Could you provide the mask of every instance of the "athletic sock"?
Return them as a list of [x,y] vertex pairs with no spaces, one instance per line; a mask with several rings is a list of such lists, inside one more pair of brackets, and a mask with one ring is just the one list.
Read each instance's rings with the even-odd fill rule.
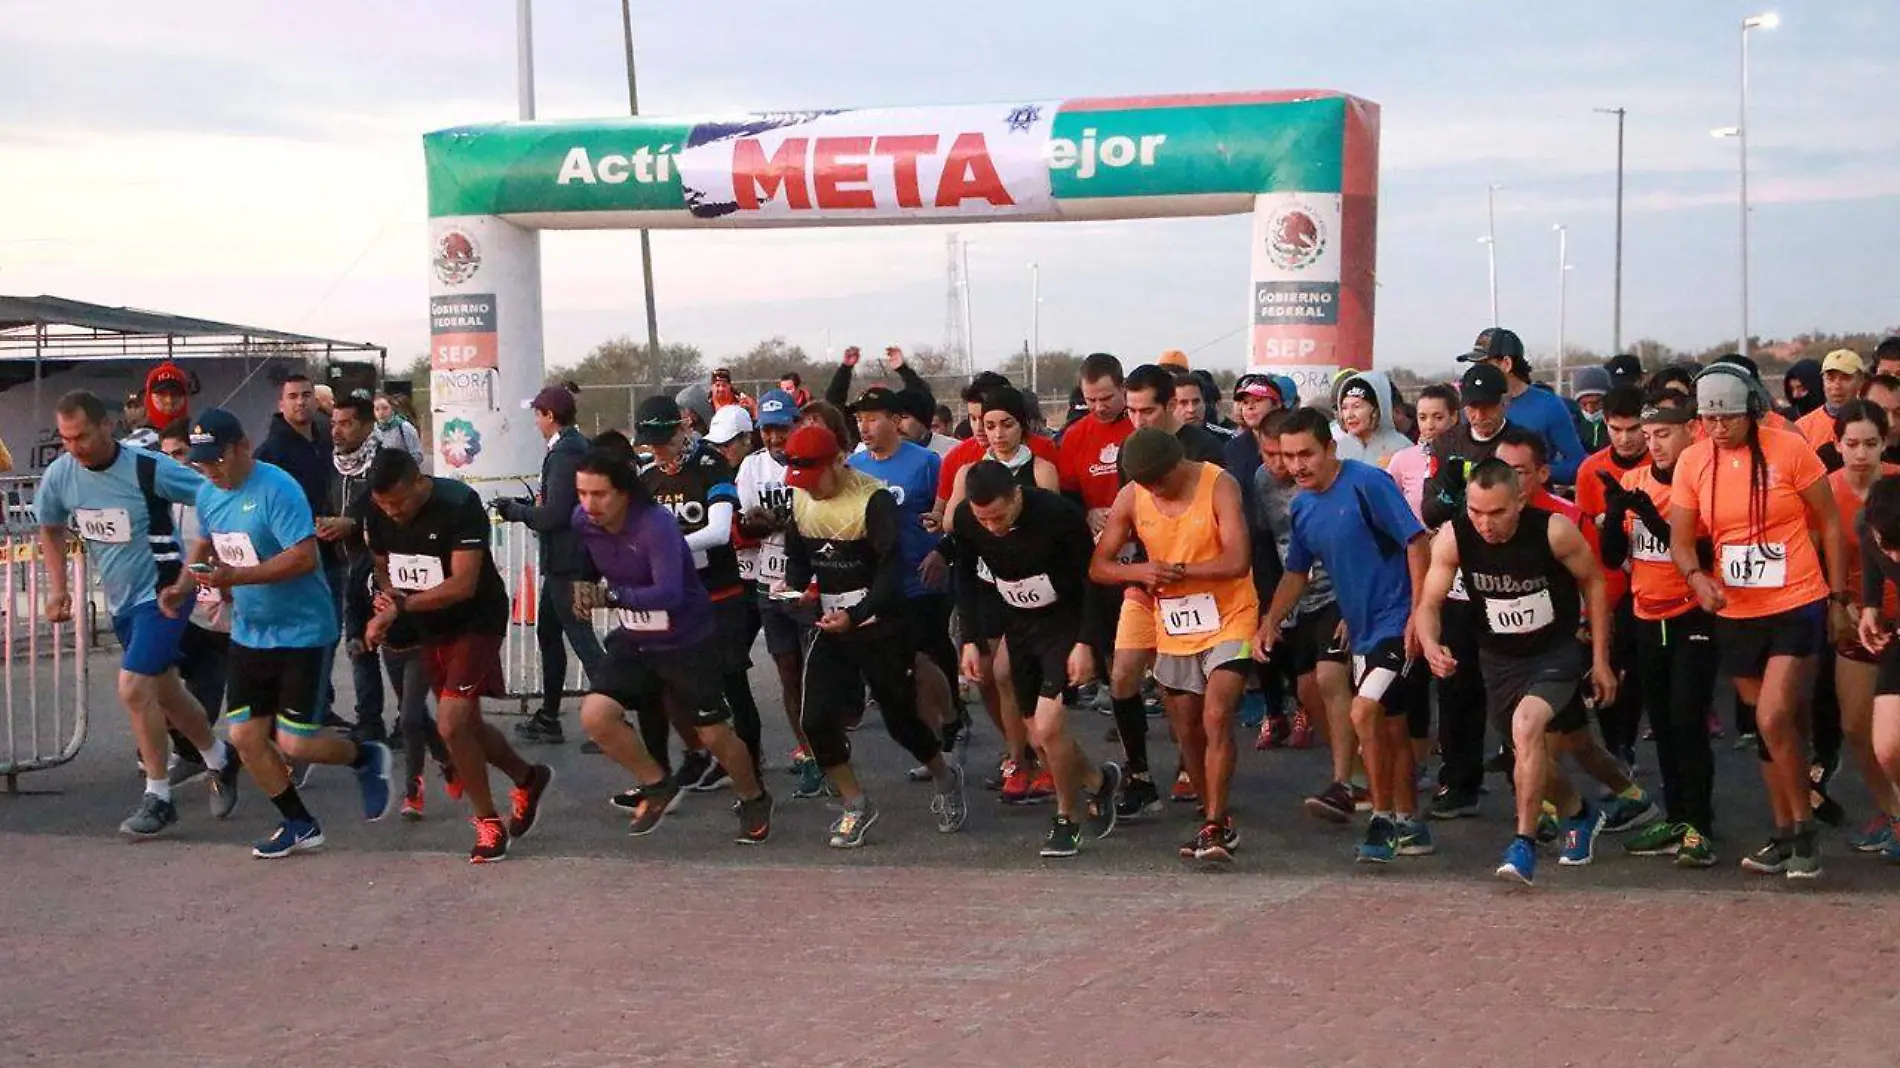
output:
[[1393,812],[1374,810],[1371,814],[1370,818],[1374,820],[1383,819],[1389,822],[1393,821],[1394,817]]
[[304,806],[294,785],[289,785],[284,792],[271,798],[272,802],[286,821],[314,822],[314,818]]
[[1399,812],[1394,815],[1395,821],[1401,824],[1405,824],[1415,822],[1416,814],[1408,812]]
[[214,739],[212,746],[200,752],[201,758],[208,769],[215,771],[222,771],[232,756],[229,745],[221,739]]
[[171,786],[168,778],[146,779],[145,793],[167,802],[171,801]]
[[1144,775],[1148,773],[1147,735],[1146,714],[1139,694],[1127,698],[1117,697],[1112,699],[1113,716],[1126,758],[1125,769],[1130,775]]

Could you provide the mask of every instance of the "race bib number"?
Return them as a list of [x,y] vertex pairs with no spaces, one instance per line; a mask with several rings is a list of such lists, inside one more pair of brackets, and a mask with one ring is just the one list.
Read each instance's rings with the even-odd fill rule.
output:
[[820,604],[823,612],[828,613],[851,608],[865,601],[868,596],[868,589],[857,589],[838,593],[820,593]]
[[616,623],[623,629],[638,633],[666,632],[670,626],[669,614],[663,610],[636,611],[621,609],[615,613]]
[[1470,598],[1464,582],[1464,577],[1462,568],[1454,571],[1454,580],[1448,595],[1449,599],[1469,602]]
[[1724,585],[1736,588],[1776,589],[1785,586],[1787,565],[1785,544],[1770,545],[1725,545],[1722,549],[1722,569]]
[[215,553],[223,564],[233,567],[255,567],[260,563],[256,550],[248,534],[243,532],[212,533],[212,541]]
[[976,572],[978,579],[987,584],[996,585],[996,580],[985,560],[979,557]]
[[1543,590],[1521,597],[1507,600],[1486,598],[1484,604],[1491,631],[1496,634],[1520,634],[1531,633],[1550,626],[1554,621],[1554,607],[1549,590]]
[[769,582],[781,580],[785,577],[787,568],[787,555],[782,545],[765,544],[759,549],[757,563],[759,581]]
[[1012,607],[1020,609],[1040,609],[1057,603],[1057,595],[1052,582],[1047,574],[1039,574],[1017,581],[997,580],[996,587],[1003,601]]
[[432,555],[410,554],[391,554],[388,558],[387,569],[392,586],[398,590],[409,592],[426,591],[440,586],[446,579],[441,559]]
[[75,509],[74,515],[78,531],[83,539],[102,543],[125,544],[131,542],[131,526],[128,510],[121,508],[91,509]]
[[1180,637],[1212,633],[1218,630],[1221,624],[1221,617],[1212,593],[1203,592],[1186,596],[1161,598],[1158,605],[1164,630],[1170,635]]
[[738,568],[740,579],[744,581],[755,581],[758,573],[758,555],[756,551],[740,551],[738,555]]
[[1639,521],[1635,521],[1631,541],[1631,556],[1636,561],[1652,563],[1667,563],[1671,561],[1669,547],[1651,534],[1646,526]]

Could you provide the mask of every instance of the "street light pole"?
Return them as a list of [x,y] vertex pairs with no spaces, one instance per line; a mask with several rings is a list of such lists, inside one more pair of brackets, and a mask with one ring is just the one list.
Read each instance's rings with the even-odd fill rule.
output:
[[1039,277],[1039,263],[1030,264],[1032,279],[1032,315],[1029,366],[1027,370],[1028,379],[1032,396],[1039,397],[1038,389],[1037,364],[1040,352],[1039,328],[1041,303]]
[[1617,120],[1617,152],[1613,302],[1613,333],[1612,356],[1623,352],[1621,343],[1623,281],[1624,191],[1625,129],[1626,109],[1622,107],[1594,109],[1600,113],[1615,115]]
[[533,120],[535,116],[534,65],[532,25],[532,0],[517,0],[516,8],[517,22],[517,48],[518,116],[523,121]]
[[1740,229],[1741,333],[1737,350],[1746,358],[1750,353],[1749,310],[1749,219],[1747,126],[1748,92],[1748,53],[1749,31],[1756,28],[1771,29],[1779,25],[1779,16],[1772,12],[1742,19],[1741,28],[1739,115],[1736,129],[1739,151],[1740,204]]
[[[650,237],[650,231],[643,228],[638,231],[642,272],[648,344],[649,364],[656,390],[661,380],[661,361]],[[634,44],[629,0],[621,0],[624,51],[629,97],[630,115],[639,115]]]
[[1567,274],[1569,267],[1567,260],[1567,227],[1560,223],[1552,226],[1558,237],[1558,269],[1559,291],[1556,374],[1556,389],[1559,396],[1563,396],[1565,387],[1564,370],[1567,335]]
[[964,330],[968,373],[972,378],[975,373],[975,348],[973,334],[971,303],[972,288],[968,257],[969,239],[965,238],[958,243],[961,259],[963,290],[963,306]]
[[1492,326],[1496,328],[1499,324],[1495,223],[1495,192],[1502,188],[1501,184],[1491,183],[1487,190],[1487,218],[1488,224],[1487,235],[1484,240],[1488,251],[1489,291]]

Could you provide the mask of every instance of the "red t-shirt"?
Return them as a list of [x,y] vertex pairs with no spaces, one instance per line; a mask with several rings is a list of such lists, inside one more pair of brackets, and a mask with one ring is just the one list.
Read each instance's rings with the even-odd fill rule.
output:
[[[939,484],[937,491],[937,500],[947,502],[951,496],[957,472],[983,458],[987,449],[973,437],[963,440],[942,457]],[[1055,444],[1049,439],[1040,434],[1030,434],[1025,440],[1033,456],[1039,457],[1059,465],[1059,459]]]
[[1125,413],[1113,423],[1104,423],[1091,414],[1080,417],[1064,431],[1060,444],[1059,472],[1062,491],[1079,493],[1086,509],[1105,509],[1111,506],[1122,485],[1118,461],[1121,446],[1135,429],[1132,419]]

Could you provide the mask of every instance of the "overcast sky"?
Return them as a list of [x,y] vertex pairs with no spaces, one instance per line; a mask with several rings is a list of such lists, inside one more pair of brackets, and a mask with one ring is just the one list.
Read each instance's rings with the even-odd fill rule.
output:
[[[1501,316],[1537,351],[1555,347],[1557,323],[1557,222],[1569,225],[1571,344],[1610,346],[1615,122],[1593,107],[1629,108],[1624,335],[1698,348],[1736,335],[1738,319],[1736,144],[1708,132],[1736,122],[1739,20],[1756,8],[1715,0],[1538,5],[1498,2],[995,2],[930,5],[840,1],[753,6],[634,2],[643,112],[657,115],[823,106],[952,103],[1183,91],[1318,87],[1352,92],[1383,105],[1376,362],[1445,369],[1488,319],[1484,193],[1496,181]],[[342,0],[300,5],[174,0],[164,3],[0,1],[0,294],[53,294],[386,343],[396,364],[426,350],[427,249],[420,135],[435,128],[515,117],[514,4],[501,0]],[[1873,330],[1900,324],[1900,58],[1900,21],[1890,0],[1787,3],[1780,27],[1751,36],[1752,330],[1774,338],[1813,328]],[[1229,219],[969,226],[974,336],[986,363],[1022,345],[1030,324],[1029,263],[1041,263],[1043,346],[1147,357],[1169,347],[1197,350],[1197,363],[1237,368],[1245,357],[1249,220]],[[722,357],[776,333],[811,350],[942,340],[945,325],[944,230],[923,227],[654,235],[661,335]],[[634,233],[550,233],[543,238],[549,362],[571,362],[608,334],[644,332]],[[541,118],[612,116],[627,108],[618,5],[610,0],[541,0],[535,26]]]

